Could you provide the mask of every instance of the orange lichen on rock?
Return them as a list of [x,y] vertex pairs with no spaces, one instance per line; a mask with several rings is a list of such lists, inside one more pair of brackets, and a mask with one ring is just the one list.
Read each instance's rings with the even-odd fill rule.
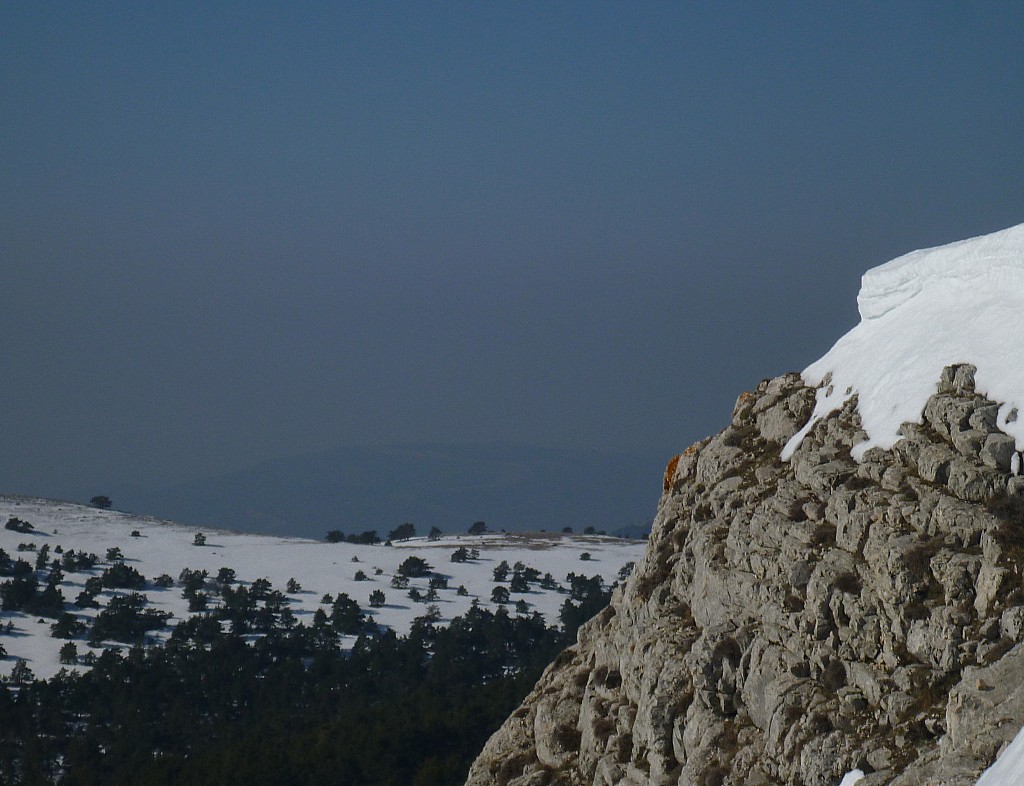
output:
[[[671,487],[678,464],[682,456],[680,455],[676,455],[668,462],[665,473],[663,483],[665,492],[668,492]],[[687,449],[692,451],[692,447]]]
[[743,391],[738,397],[734,406],[733,415],[734,418],[746,408],[752,405],[752,404],[756,399],[755,393],[748,391]]

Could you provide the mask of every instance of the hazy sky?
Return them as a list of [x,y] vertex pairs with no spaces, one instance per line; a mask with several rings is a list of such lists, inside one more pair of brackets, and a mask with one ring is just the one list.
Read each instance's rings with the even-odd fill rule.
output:
[[187,3],[9,2],[0,5],[0,450],[0,491],[77,497],[127,484],[160,486],[281,456],[353,443],[514,441],[545,446],[633,449],[667,457],[725,424],[736,396],[764,377],[805,367],[857,321],[855,295],[862,271],[910,249],[979,234],[1024,221],[1024,10],[1012,3]]

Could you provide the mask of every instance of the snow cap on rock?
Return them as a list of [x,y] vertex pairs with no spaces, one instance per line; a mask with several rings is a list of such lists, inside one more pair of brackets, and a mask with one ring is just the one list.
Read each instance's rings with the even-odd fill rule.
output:
[[943,367],[964,364],[974,365],[976,391],[1001,404],[997,426],[1015,439],[1017,449],[1024,447],[1024,417],[1017,418],[1017,410],[1024,407],[1024,223],[988,235],[909,253],[864,273],[858,299],[861,322],[837,342],[827,354],[803,371],[805,383],[819,387],[814,411],[808,423],[789,440],[781,456],[788,460],[812,426],[820,419],[840,408],[852,395],[858,395],[858,410],[868,439],[853,448],[853,457],[858,459],[871,447],[889,448],[900,439],[899,428],[903,422],[921,423],[925,403],[935,392]]

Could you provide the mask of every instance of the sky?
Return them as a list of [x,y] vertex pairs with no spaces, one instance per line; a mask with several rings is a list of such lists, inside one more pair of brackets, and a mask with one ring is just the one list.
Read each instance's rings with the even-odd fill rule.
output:
[[1024,9],[1007,3],[498,3],[181,3],[8,2],[0,5],[0,445],[0,491],[76,499],[130,485],[156,488],[341,445],[514,442],[553,448],[631,450],[667,458],[726,424],[737,395],[766,377],[808,366],[858,321],[855,298],[863,271],[907,251],[992,231],[1024,221]]

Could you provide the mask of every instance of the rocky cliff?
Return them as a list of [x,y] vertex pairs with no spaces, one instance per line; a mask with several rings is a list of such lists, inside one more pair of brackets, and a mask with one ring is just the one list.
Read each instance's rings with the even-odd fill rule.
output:
[[865,441],[855,396],[817,420],[784,462],[781,448],[811,419],[816,393],[796,373],[769,380],[739,397],[730,426],[671,461],[646,557],[603,613],[581,630],[578,644],[561,655],[520,708],[490,740],[468,776],[469,786],[663,786],[758,786],[764,784],[834,786],[855,767],[867,774],[858,786],[971,785],[1024,723],[1024,481],[1014,440],[998,428],[999,406],[975,392],[974,367],[963,365],[944,369],[918,423],[903,424],[901,439],[887,449],[871,448],[854,460],[850,448]]

